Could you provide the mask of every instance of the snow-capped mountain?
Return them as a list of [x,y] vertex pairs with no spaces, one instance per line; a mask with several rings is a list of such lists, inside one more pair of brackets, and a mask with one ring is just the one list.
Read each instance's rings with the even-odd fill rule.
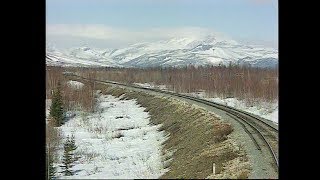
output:
[[275,67],[278,63],[278,51],[274,49],[258,46],[243,45],[233,40],[210,35],[200,38],[176,38],[155,42],[134,44],[125,48],[115,49],[99,49],[87,47],[73,48],[66,51],[59,51],[52,46],[47,46],[47,64],[54,65],[83,66],[136,67],[153,67],[160,66],[164,67],[171,66],[184,66],[192,64],[197,66],[202,65],[214,65],[234,63],[237,64],[249,64],[256,67]]
[[57,50],[58,49],[51,45],[47,45],[46,61],[47,65],[60,66],[87,66],[102,67],[100,66],[107,67],[118,67],[117,63],[113,63],[115,62],[107,56],[109,55],[105,56],[105,55],[110,53],[111,50],[107,50],[93,49],[88,47],[72,48],[68,50],[61,51]]

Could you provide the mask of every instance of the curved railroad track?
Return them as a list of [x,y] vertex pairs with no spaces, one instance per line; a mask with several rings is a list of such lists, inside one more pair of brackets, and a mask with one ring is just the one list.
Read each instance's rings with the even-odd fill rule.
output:
[[245,131],[250,137],[256,146],[258,150],[271,159],[272,159],[275,168],[278,172],[278,165],[279,167],[278,158],[278,127],[274,124],[265,119],[247,112],[231,107],[203,99],[198,98],[191,96],[158,89],[141,87],[141,86],[110,81],[104,81],[96,79],[90,79],[76,75],[72,74],[68,74],[65,76],[74,76],[85,80],[98,82],[128,87],[150,91],[153,91],[159,93],[166,94],[183,98],[187,99],[211,106],[226,112],[227,115],[241,124]]

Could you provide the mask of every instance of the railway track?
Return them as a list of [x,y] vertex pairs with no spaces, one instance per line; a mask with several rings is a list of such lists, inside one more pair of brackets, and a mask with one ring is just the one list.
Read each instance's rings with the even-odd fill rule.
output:
[[153,91],[159,93],[166,94],[183,98],[198,102],[204,104],[208,105],[226,112],[227,115],[241,124],[245,131],[250,137],[256,146],[258,150],[266,156],[272,159],[274,166],[278,172],[279,161],[278,163],[278,128],[275,124],[255,115],[237,109],[232,107],[202,99],[187,95],[157,89],[149,88],[142,87],[130,84],[126,84],[110,81],[105,81],[94,79],[90,79],[76,75],[71,75],[69,74],[65,76],[74,76],[86,80],[91,81],[91,80],[102,83],[105,83],[133,88],[142,89],[149,91]]

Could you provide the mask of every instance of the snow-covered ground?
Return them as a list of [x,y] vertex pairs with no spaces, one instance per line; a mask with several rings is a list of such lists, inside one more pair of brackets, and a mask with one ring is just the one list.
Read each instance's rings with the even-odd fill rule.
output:
[[67,82],[68,86],[75,89],[80,89],[85,85],[83,83],[76,81],[71,80]]
[[206,98],[209,100],[218,103],[233,107],[238,109],[243,110],[262,117],[266,119],[270,120],[277,124],[278,124],[278,102],[269,103],[267,102],[262,102],[256,103],[252,106],[247,106],[245,101],[236,99],[237,98],[228,98],[224,99],[218,98]]
[[217,98],[206,98],[206,94],[202,91],[203,92],[191,93],[186,93],[186,94],[211,101],[229,106],[248,112],[259,116],[272,121],[277,124],[278,124],[278,103],[277,101],[272,103],[268,102],[258,101],[260,102],[253,102],[250,107],[247,102],[244,100],[240,100],[236,98],[224,98],[226,99],[215,97]]
[[[72,117],[63,125],[59,128],[62,132],[64,137],[74,135],[77,147],[75,154],[81,158],[77,161],[72,169],[76,175],[65,177],[61,174],[61,167],[56,168],[58,169],[57,178],[80,179],[98,179],[149,178],[157,178],[167,171],[163,166],[161,152],[162,147],[161,145],[166,139],[164,132],[157,131],[161,125],[151,125],[149,121],[149,113],[145,112],[145,108],[139,106],[135,100],[122,100],[110,95],[98,95],[96,113],[75,112],[76,116]],[[59,151],[59,160],[61,163],[63,152],[63,145]],[[62,165],[59,162],[56,166]]]
[[[250,107],[248,104],[245,100],[241,100],[234,98],[224,98],[226,99],[218,98],[205,98],[207,97],[205,92],[204,91],[200,91],[198,92],[189,93],[185,93],[183,94],[190,95],[196,97],[205,99],[211,101],[229,106],[248,112],[259,116],[272,121],[277,124],[278,124],[278,102],[276,101],[271,103],[269,102],[265,102],[261,101],[252,103]],[[159,86],[158,86],[153,83],[133,83],[136,85],[147,88],[156,88],[160,89]],[[164,85],[160,85],[162,90],[167,90],[167,87]]]
[[50,113],[51,99],[46,99],[46,103],[45,101],[46,107],[46,123],[48,123],[48,118],[50,114]]
[[135,85],[147,88],[156,88],[162,90],[167,90],[169,89],[165,86],[167,85],[156,85],[152,82],[150,83],[132,83]]
[[147,88],[156,88],[154,84],[155,83],[132,83],[135,85]]

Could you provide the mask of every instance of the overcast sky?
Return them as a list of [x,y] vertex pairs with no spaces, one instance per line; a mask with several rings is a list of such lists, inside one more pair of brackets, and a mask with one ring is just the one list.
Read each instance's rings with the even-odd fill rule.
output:
[[239,42],[246,42],[252,44],[259,44],[277,48],[278,40],[278,7],[277,0],[46,0],[47,42],[52,43],[62,48],[87,45],[88,46],[104,48],[119,48],[134,43],[161,40],[179,36],[188,37],[194,37],[201,36],[213,32],[226,35]]

